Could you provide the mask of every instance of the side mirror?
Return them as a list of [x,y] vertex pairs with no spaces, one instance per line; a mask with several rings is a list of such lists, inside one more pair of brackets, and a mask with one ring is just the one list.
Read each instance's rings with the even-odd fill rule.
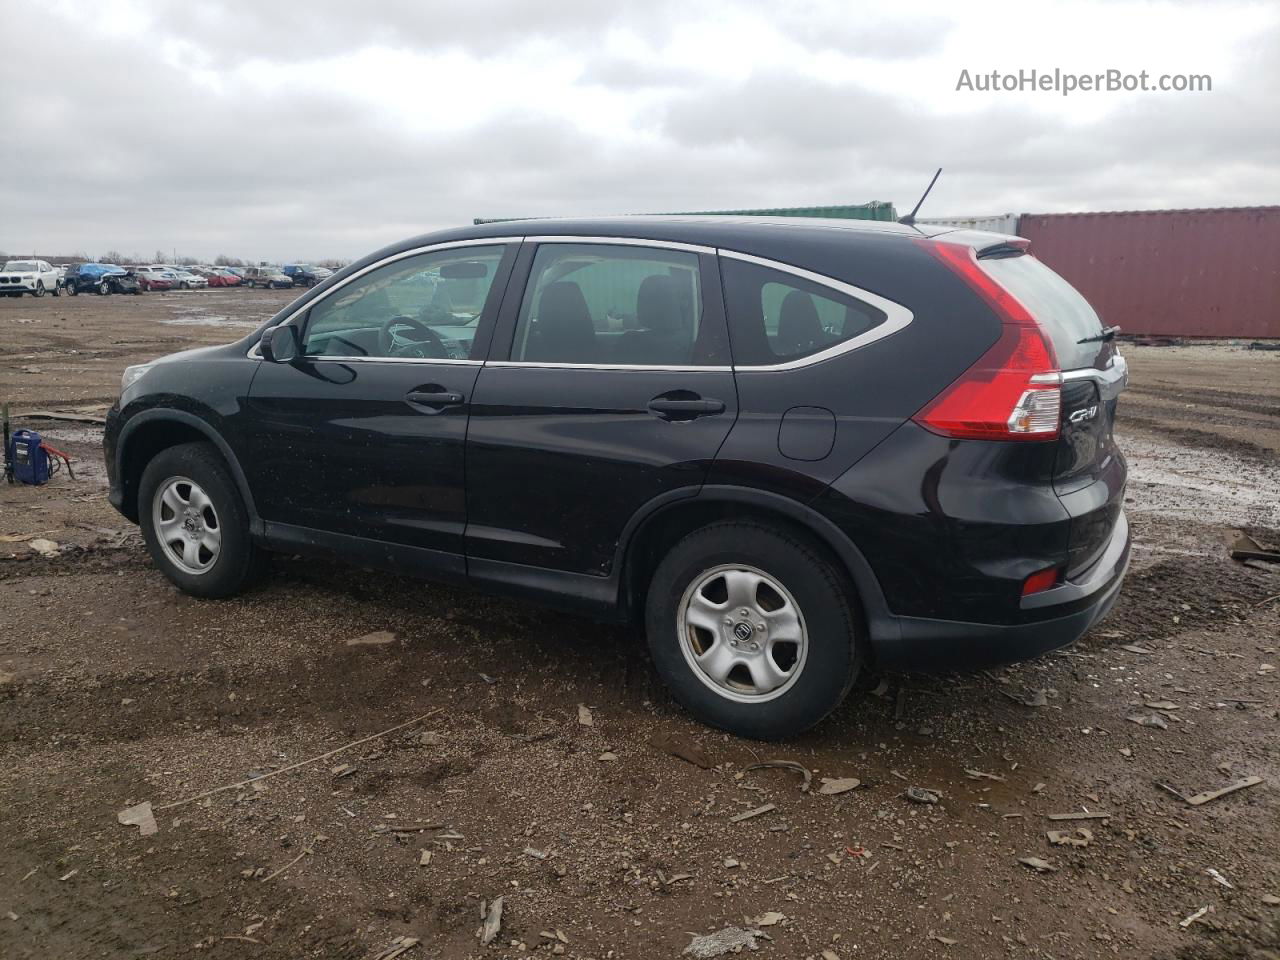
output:
[[263,358],[269,362],[278,363],[291,361],[301,354],[297,328],[289,323],[268,328],[260,337],[259,348]]

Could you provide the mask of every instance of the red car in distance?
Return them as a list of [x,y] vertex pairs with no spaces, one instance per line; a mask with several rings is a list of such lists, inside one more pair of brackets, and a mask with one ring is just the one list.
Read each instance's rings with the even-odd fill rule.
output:
[[228,287],[237,286],[241,283],[241,279],[237,275],[226,270],[216,269],[205,273],[210,287]]
[[173,281],[162,267],[150,266],[136,266],[132,270],[140,288],[146,291],[164,291],[172,289]]

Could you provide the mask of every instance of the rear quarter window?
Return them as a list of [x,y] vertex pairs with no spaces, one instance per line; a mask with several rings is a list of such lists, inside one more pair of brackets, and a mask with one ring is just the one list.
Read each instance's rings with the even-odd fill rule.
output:
[[1083,296],[1063,278],[1034,256],[1025,254],[1015,257],[984,259],[979,261],[983,269],[1017,299],[1032,315],[1050,338],[1061,369],[1068,370],[1090,367],[1103,350],[1104,344],[1096,340],[1090,340],[1103,332],[1103,325],[1097,313]]

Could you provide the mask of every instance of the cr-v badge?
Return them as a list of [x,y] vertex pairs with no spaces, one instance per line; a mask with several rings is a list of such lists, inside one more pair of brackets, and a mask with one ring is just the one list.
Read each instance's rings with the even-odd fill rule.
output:
[[1098,409],[1097,404],[1092,406],[1074,411],[1069,417],[1070,423],[1077,423],[1091,419],[1096,416]]

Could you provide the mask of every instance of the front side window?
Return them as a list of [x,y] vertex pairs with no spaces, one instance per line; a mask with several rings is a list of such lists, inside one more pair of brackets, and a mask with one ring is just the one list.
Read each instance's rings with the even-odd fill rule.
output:
[[378,268],[343,287],[311,308],[304,338],[304,353],[313,356],[372,357],[415,359],[471,359],[480,318],[504,252],[503,245],[456,248],[426,253],[398,260]]
[[678,366],[705,364],[708,347],[700,342],[702,305],[698,255],[681,251],[625,245],[550,243],[541,245],[535,256],[515,331],[511,360],[528,362],[601,365]]
[[878,307],[790,273],[727,257],[720,258],[730,325],[731,344],[735,366],[771,365],[802,359],[858,337],[885,322],[888,316]]

